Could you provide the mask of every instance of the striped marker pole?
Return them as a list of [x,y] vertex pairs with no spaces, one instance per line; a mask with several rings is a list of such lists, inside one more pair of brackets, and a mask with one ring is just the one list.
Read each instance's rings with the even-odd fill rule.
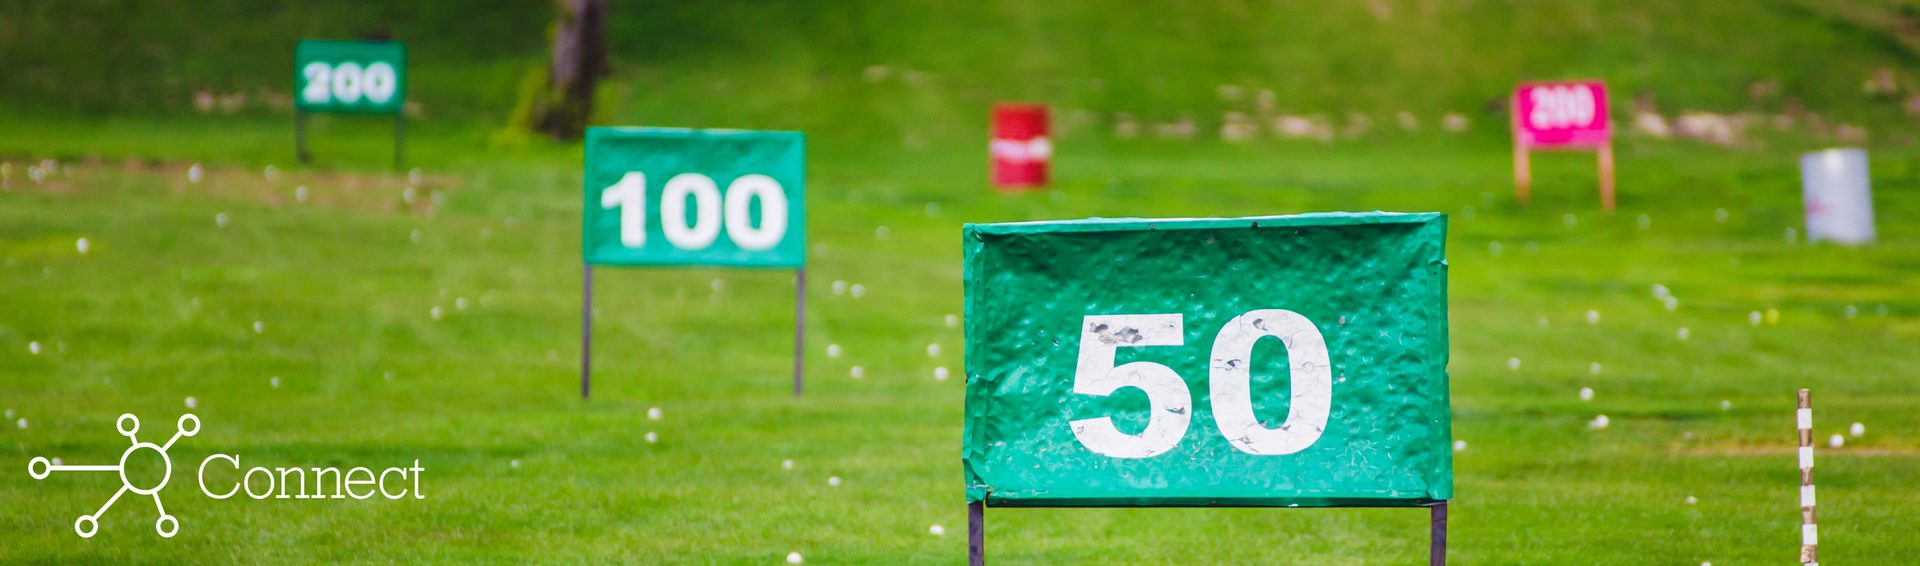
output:
[[1799,436],[1799,462],[1801,482],[1800,493],[1800,507],[1802,522],[1802,544],[1799,557],[1799,563],[1817,566],[1817,527],[1815,511],[1815,489],[1813,479],[1813,438],[1810,390],[1802,389],[1797,392],[1798,408],[1796,413]]

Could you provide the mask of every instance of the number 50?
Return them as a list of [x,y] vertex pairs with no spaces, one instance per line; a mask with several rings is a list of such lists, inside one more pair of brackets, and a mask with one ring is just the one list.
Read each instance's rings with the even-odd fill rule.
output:
[[[1299,452],[1314,444],[1323,434],[1331,407],[1331,362],[1323,336],[1308,318],[1283,308],[1248,311],[1225,323],[1214,339],[1209,362],[1210,401],[1217,430],[1240,452],[1257,455],[1281,455]],[[1124,387],[1135,387],[1148,394],[1149,421],[1142,433],[1131,435],[1119,431],[1108,416],[1069,422],[1073,435],[1089,450],[1115,458],[1147,458],[1168,452],[1181,441],[1191,422],[1191,394],[1181,376],[1163,364],[1141,361],[1114,367],[1117,347],[1184,346],[1183,316],[1179,314],[1150,314],[1142,315],[1091,315],[1083,318],[1073,393],[1105,397]],[[1279,338],[1285,347],[1290,364],[1291,403],[1288,418],[1277,428],[1267,429],[1254,414],[1251,395],[1251,358],[1254,344],[1265,337]]]

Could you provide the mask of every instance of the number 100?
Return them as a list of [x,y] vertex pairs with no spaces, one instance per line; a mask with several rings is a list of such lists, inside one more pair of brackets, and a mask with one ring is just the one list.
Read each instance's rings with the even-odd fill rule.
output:
[[[730,240],[742,250],[762,251],[774,248],[782,241],[787,230],[789,205],[781,185],[769,176],[757,174],[744,175],[731,182],[723,200],[717,185],[711,178],[699,173],[683,173],[670,178],[664,185],[660,199],[661,228],[668,242],[676,248],[692,251],[705,249],[717,239],[723,223]],[[601,205],[606,209],[620,208],[620,241],[625,248],[640,248],[647,242],[647,195],[646,178],[643,172],[628,172],[618,182],[602,191]],[[757,197],[761,202],[761,221],[758,227],[752,225],[750,202]],[[695,222],[687,224],[686,198],[693,196]]]

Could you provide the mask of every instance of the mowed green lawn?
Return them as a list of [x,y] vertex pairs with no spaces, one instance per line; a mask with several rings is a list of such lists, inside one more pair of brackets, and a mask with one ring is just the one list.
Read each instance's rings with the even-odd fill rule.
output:
[[[1621,211],[1599,212],[1590,154],[1540,155],[1534,205],[1515,205],[1504,145],[1431,137],[1357,143],[1061,142],[1057,190],[1001,196],[984,187],[984,146],[896,149],[812,139],[806,397],[789,396],[794,295],[792,272],[703,269],[601,269],[597,279],[594,400],[579,400],[579,165],[564,152],[445,160],[419,181],[369,170],[289,168],[270,182],[259,165],[211,165],[200,183],[189,183],[185,163],[83,162],[34,184],[15,158],[11,188],[0,200],[0,407],[13,412],[0,436],[0,563],[543,563],[778,564],[797,551],[811,564],[959,564],[965,559],[965,517],[959,457],[963,380],[934,380],[935,367],[961,372],[962,332],[944,319],[961,311],[961,223],[1103,216],[1231,216],[1370,209],[1450,212],[1453,430],[1468,447],[1457,455],[1450,554],[1455,564],[1793,564],[1799,541],[1793,391],[1814,389],[1822,560],[1835,565],[1920,562],[1912,521],[1920,460],[1920,172],[1904,153],[1875,154],[1880,244],[1855,250],[1788,239],[1802,225],[1794,154],[1632,140],[1621,147]],[[1421,510],[989,510],[989,552],[995,564],[1415,564],[1426,559],[1426,513]],[[213,453],[238,456],[242,467],[406,467],[421,462],[423,499],[209,499],[196,482],[200,462]],[[120,487],[112,472],[60,472],[38,481],[25,473],[31,457],[59,457],[67,464],[114,464],[129,442],[113,430],[122,412],[139,416],[141,442],[165,442],[182,412],[199,416],[201,432],[173,446],[171,482],[159,493],[180,534],[158,537],[153,498],[123,495],[84,540],[72,528]],[[1867,429],[1839,450],[1823,443],[1855,421]],[[216,462],[207,484],[222,492],[240,476]],[[368,134],[367,162],[378,163],[385,141]],[[1671,311],[1651,294],[1658,283],[1678,298]],[[861,285],[864,297],[835,294],[833,282]]]

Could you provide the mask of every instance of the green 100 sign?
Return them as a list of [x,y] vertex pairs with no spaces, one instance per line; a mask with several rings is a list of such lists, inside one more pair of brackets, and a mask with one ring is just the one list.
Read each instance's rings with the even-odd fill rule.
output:
[[[1304,316],[1281,308],[1249,311],[1230,319],[1216,334],[1209,358],[1208,379],[1214,426],[1234,449],[1251,455],[1287,455],[1314,445],[1326,428],[1332,401],[1332,376],[1327,345],[1319,329]],[[1138,434],[1122,433],[1107,416],[1068,422],[1076,439],[1089,450],[1115,458],[1151,458],[1177,447],[1191,424],[1190,392],[1185,380],[1167,365],[1145,360],[1114,366],[1119,347],[1184,346],[1184,323],[1182,314],[1140,314],[1084,316],[1073,384],[1074,394],[1105,397],[1129,386],[1145,392],[1149,403],[1147,427]],[[1272,336],[1285,345],[1290,376],[1291,404],[1285,421],[1277,428],[1266,428],[1255,415],[1251,393],[1252,352],[1256,342]]]

